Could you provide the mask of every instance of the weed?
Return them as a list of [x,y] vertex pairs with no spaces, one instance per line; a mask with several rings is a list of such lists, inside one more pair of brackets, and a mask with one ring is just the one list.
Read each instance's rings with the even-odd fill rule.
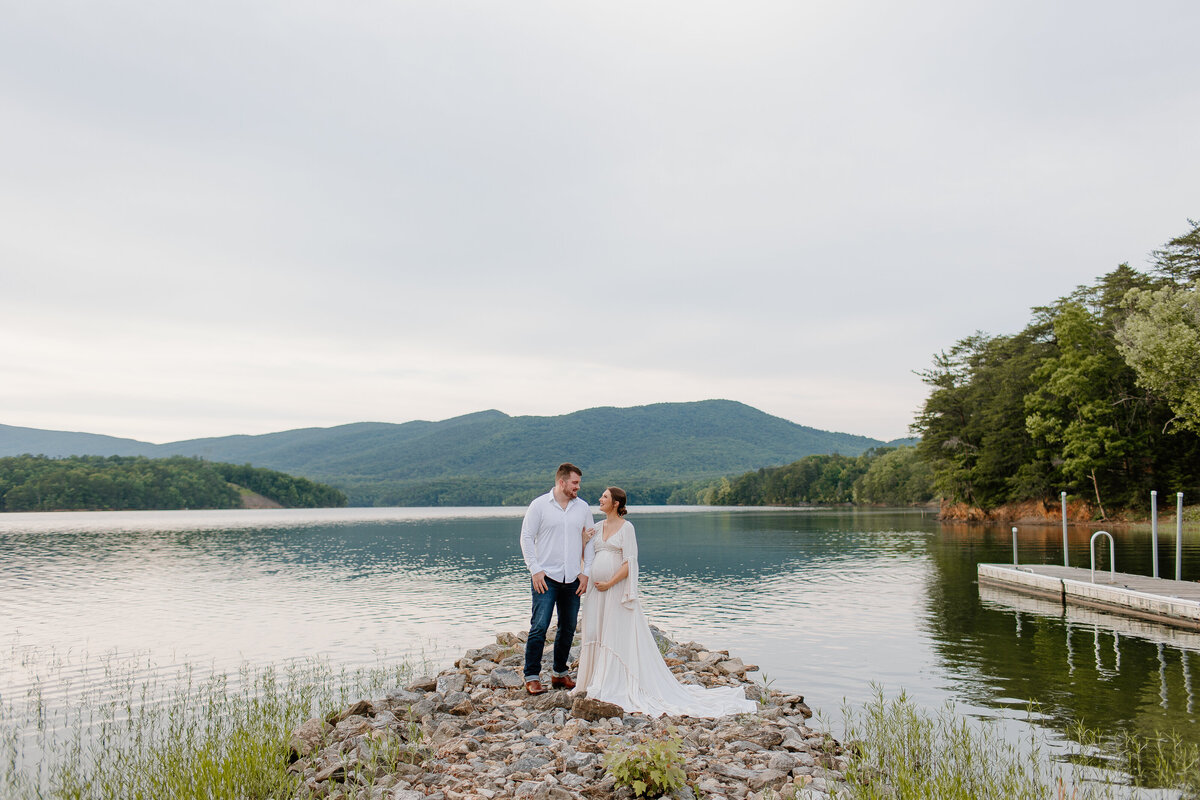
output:
[[770,703],[771,687],[776,680],[770,678],[764,671],[759,677],[760,689],[758,700],[759,704],[764,707]]
[[[83,688],[49,704],[42,696],[43,685],[64,686],[56,674],[38,676],[23,704],[7,701],[0,708],[0,796],[98,800],[170,798],[279,797],[293,794],[300,778],[287,770],[287,737],[297,725],[317,713],[347,705],[351,699],[380,694],[403,681],[410,671],[403,665],[346,671],[316,660],[278,666],[243,667],[235,674],[216,673],[200,679],[194,666],[184,665],[174,675],[113,656],[83,664]],[[407,757],[408,746],[397,738],[368,744],[368,766],[385,765]],[[52,668],[53,659],[41,660]]]
[[1007,741],[996,726],[958,716],[949,704],[936,715],[917,709],[904,693],[892,701],[885,700],[877,686],[874,699],[858,711],[846,710],[846,784],[838,786],[837,797],[870,800],[887,797],[921,798],[1005,798],[1057,798],[1061,800],[1089,800],[1130,795],[1126,778],[1114,780],[1113,766],[1129,776],[1135,786],[1173,789],[1186,798],[1200,797],[1200,751],[1176,737],[1141,738],[1128,735],[1114,745],[1080,727],[1070,737],[1081,744],[1086,755],[1068,764],[1053,763],[1044,753],[1042,736],[1033,729],[1027,742]]
[[615,739],[611,740],[611,749],[604,756],[605,767],[616,780],[616,786],[630,786],[637,797],[659,797],[684,786],[686,781],[683,756],[680,752],[681,742],[677,732],[673,729],[668,739],[652,739],[639,744],[632,744]]

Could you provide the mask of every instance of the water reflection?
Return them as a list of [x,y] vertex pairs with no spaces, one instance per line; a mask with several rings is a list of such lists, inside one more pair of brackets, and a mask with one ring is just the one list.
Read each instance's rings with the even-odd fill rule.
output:
[[[928,551],[934,568],[928,589],[931,644],[954,694],[977,708],[1020,711],[1033,702],[1043,715],[1042,724],[1066,736],[1076,722],[1111,735],[1121,731],[1150,735],[1158,731],[1174,731],[1193,742],[1200,742],[1191,674],[1200,655],[1200,634],[1086,609],[1050,602],[991,587],[976,587],[972,582],[975,562],[987,561],[1011,562],[1011,539],[1008,528],[945,526]],[[1023,563],[1062,563],[1061,528],[1020,530],[1020,558]],[[1151,556],[1148,536],[1116,532],[1117,570],[1149,574]],[[1089,529],[1070,529],[1069,554],[1072,565],[1087,565]],[[1200,544],[1193,537],[1184,542],[1184,575],[1200,573]]]

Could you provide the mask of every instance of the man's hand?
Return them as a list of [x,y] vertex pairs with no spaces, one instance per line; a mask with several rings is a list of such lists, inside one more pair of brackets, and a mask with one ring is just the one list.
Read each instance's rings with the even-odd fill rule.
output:
[[539,594],[544,593],[547,589],[545,578],[546,573],[544,571],[540,571],[532,576],[532,580],[534,591]]
[[578,576],[579,586],[576,592],[577,596],[582,596],[587,591],[589,580],[587,576],[582,574]]

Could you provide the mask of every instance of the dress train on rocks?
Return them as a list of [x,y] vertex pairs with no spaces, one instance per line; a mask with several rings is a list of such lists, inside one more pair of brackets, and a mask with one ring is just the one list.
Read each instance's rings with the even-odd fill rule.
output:
[[[670,715],[674,716],[713,717],[756,711],[757,705],[738,687],[709,688],[680,683],[664,662],[641,606],[637,586],[637,544],[634,526],[628,521],[605,541],[600,525],[592,541],[595,551],[591,581],[584,597],[582,641],[576,691],[586,691],[588,697],[616,704],[628,712],[639,712],[652,716]],[[597,581],[609,581],[623,563],[629,563],[629,577],[603,593],[594,587]]]

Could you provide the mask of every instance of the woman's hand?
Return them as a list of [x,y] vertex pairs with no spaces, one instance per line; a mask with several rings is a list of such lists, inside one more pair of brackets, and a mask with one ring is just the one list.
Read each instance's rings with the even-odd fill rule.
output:
[[585,547],[589,542],[596,534],[596,529],[594,527],[583,529],[582,534],[582,542]]
[[612,581],[598,581],[593,584],[598,591],[605,592],[612,587]]

